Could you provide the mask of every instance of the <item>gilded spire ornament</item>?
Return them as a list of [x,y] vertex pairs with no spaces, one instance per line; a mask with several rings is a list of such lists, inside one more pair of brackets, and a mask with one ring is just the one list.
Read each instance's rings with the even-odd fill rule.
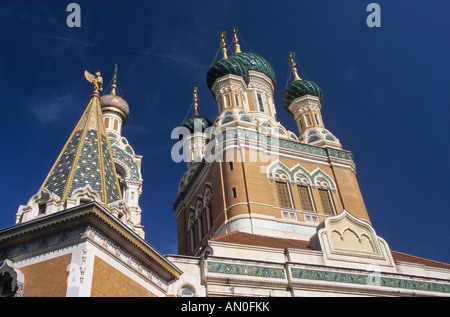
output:
[[301,79],[298,75],[295,61],[294,60],[295,56],[295,52],[290,52],[289,55],[289,59],[288,63],[291,65],[293,74],[294,74],[294,81],[301,80]]
[[234,27],[233,30],[233,40],[235,44],[234,49],[235,47],[235,54],[241,53],[240,46],[238,43],[238,39],[237,35],[238,27]]
[[117,79],[117,75],[118,67],[116,63],[115,68],[113,79],[113,82],[111,91],[111,95],[116,95],[116,91],[117,85],[116,86]]
[[194,87],[193,102],[194,100],[194,114],[195,116],[199,116],[198,111],[198,99],[197,92],[198,88],[196,87]]
[[85,71],[84,76],[85,74],[85,78],[90,82],[93,83],[94,87],[94,95],[98,96],[99,95],[99,91],[102,91],[103,89],[102,87],[103,83],[103,79],[100,72],[96,72],[95,75],[90,74],[88,71]]
[[227,53],[226,44],[225,40],[226,32],[222,32],[221,35],[220,46],[221,44],[222,50],[223,59],[228,59]]

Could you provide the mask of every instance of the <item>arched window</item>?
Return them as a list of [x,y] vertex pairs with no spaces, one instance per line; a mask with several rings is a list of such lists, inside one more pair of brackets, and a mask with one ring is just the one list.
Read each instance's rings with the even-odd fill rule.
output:
[[212,226],[212,221],[211,208],[209,203],[205,208],[206,219],[207,231],[208,233],[211,230]]
[[123,167],[117,164],[115,164],[116,172],[118,179],[122,196],[124,199],[126,188],[126,180],[125,182],[126,173]]
[[301,209],[304,211],[315,212],[314,206],[309,186],[301,185],[297,185],[301,206]]
[[194,223],[196,231],[197,238],[196,245],[200,243],[202,243],[201,242],[203,238],[203,223],[202,204],[202,200],[197,200],[197,203],[195,211],[195,216]]
[[195,248],[195,238],[194,227],[195,229],[194,222],[194,218],[195,216],[193,211],[191,208],[187,221],[187,238],[190,252],[193,253]]
[[0,276],[0,297],[13,297],[15,292],[13,282],[13,277],[7,272],[4,273],[4,274]]
[[181,297],[191,297],[195,296],[195,290],[192,286],[188,285],[184,285],[180,290],[179,295]]
[[335,211],[333,201],[329,190],[327,189],[318,189],[319,195],[321,202],[324,214],[331,215],[335,214]]
[[258,93],[256,94],[257,98],[258,107],[260,112],[264,112],[265,111],[264,106],[263,97],[261,93]]
[[282,208],[293,209],[293,206],[290,192],[289,185],[287,182],[281,181],[276,181],[275,183],[279,202],[279,206]]
[[21,297],[22,295],[24,283],[24,276],[20,270],[14,267],[14,263],[9,260],[6,260],[2,263],[0,263],[0,297]]
[[203,234],[202,221],[202,216],[198,216],[196,220],[196,224],[198,237],[198,243],[202,243],[201,242],[203,238]]

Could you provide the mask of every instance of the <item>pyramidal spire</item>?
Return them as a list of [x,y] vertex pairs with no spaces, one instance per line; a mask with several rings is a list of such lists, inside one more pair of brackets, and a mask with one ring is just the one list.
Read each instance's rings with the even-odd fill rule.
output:
[[96,192],[103,203],[107,204],[122,199],[119,184],[114,165],[111,150],[108,141],[103,122],[102,113],[98,91],[101,90],[101,80],[100,73],[97,73],[97,78],[85,74],[86,78],[94,84],[94,93],[91,97],[88,105],[82,116],[50,171],[43,184],[42,187],[59,196],[62,202],[66,202],[77,189],[90,186],[90,189]]

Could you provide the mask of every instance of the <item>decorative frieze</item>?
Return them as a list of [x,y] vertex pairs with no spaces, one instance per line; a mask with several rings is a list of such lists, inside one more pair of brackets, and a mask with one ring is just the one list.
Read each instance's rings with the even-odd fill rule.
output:
[[344,283],[385,287],[389,287],[412,290],[433,292],[446,293],[450,293],[450,285],[431,282],[420,281],[386,277],[380,276],[380,273],[367,275],[336,272],[332,272],[306,269],[292,268],[291,271],[293,279],[304,279],[318,281],[322,281]]
[[[360,285],[366,285],[376,287],[383,287],[396,288],[415,291],[446,293],[450,293],[450,285],[429,281],[421,281],[410,279],[395,278],[386,276],[382,276],[380,272],[376,272],[373,274],[359,274],[343,272],[335,272],[301,268],[290,268],[292,279],[319,281],[323,281],[333,283],[338,283]],[[218,274],[247,276],[252,277],[267,278],[286,279],[285,268],[279,268],[260,266],[215,262],[208,262],[208,272]]]
[[225,274],[242,275],[250,276],[255,277],[270,278],[285,279],[285,274],[284,269],[279,268],[267,267],[248,265],[235,264],[214,262],[208,262],[208,272],[213,273]]

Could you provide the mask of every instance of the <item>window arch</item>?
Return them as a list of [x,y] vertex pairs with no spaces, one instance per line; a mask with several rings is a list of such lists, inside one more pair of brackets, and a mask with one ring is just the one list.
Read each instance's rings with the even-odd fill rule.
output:
[[314,205],[312,197],[311,192],[310,186],[303,185],[299,184],[297,184],[297,188],[300,200],[301,206],[302,211],[314,212],[316,211]]
[[273,172],[273,179],[274,177],[275,181],[284,182],[291,182],[290,175],[286,173],[283,169],[278,169]]
[[276,180],[275,183],[278,199],[280,208],[284,208],[289,209],[294,209],[290,190],[288,182],[283,180]]
[[212,228],[212,219],[210,203],[209,204],[205,206],[206,224],[206,231],[209,232]]
[[336,214],[334,205],[332,197],[329,189],[327,189],[319,188],[318,190],[324,214],[328,215],[332,215]]
[[178,297],[194,297],[195,295],[195,288],[193,286],[189,285],[184,285],[180,288]]
[[208,233],[212,228],[213,223],[212,218],[211,208],[212,192],[212,187],[210,183],[206,183],[204,192],[203,197],[203,210],[204,224],[206,228],[205,234],[206,233]]
[[23,292],[24,282],[24,276],[20,270],[14,267],[13,262],[9,260],[5,260],[0,266],[0,297],[21,297]]
[[187,219],[187,229],[188,243],[189,249],[191,253],[194,252],[195,246],[195,227],[194,225],[195,213],[193,208],[192,207],[189,211]]
[[197,203],[195,211],[194,225],[197,233],[197,239],[198,239],[196,244],[201,242],[203,238],[203,224],[202,226],[203,218],[202,220],[203,216],[202,211],[203,211],[202,206],[202,200],[199,198],[197,201]]
[[126,182],[127,172],[124,167],[116,162],[115,161],[115,166],[116,172],[118,179],[121,192],[123,198],[125,196],[126,186]]

